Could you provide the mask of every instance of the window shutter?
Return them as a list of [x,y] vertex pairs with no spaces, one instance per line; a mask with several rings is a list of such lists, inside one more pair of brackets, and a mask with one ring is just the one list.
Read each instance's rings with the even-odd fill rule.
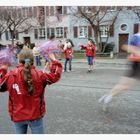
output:
[[34,38],[37,39],[38,39],[38,29],[34,29]]
[[138,32],[139,28],[139,24],[134,24],[134,34]]
[[50,36],[50,32],[48,31],[50,31],[48,27],[47,29],[47,38],[51,37]]
[[6,40],[9,40],[9,35],[7,30],[5,33],[5,36]]
[[75,27],[73,27],[74,34],[74,38],[77,38],[78,36],[78,29],[75,25]]
[[88,26],[88,37],[92,37],[92,27],[90,26]]
[[90,8],[92,13],[98,12],[97,11],[96,6],[91,6]]
[[132,6],[128,6],[127,9],[129,10],[133,10],[133,7]]
[[123,6],[117,6],[117,10],[119,10],[123,9]]
[[64,27],[64,38],[67,38],[67,34],[68,28],[66,27]]
[[104,6],[100,6],[100,10],[104,12],[105,10],[106,12],[106,7]]
[[109,31],[110,37],[113,37],[114,35],[114,25],[110,25],[110,30]]

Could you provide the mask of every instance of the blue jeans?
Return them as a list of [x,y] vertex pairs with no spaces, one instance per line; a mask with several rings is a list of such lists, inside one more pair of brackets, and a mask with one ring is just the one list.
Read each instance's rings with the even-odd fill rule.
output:
[[35,56],[36,62],[36,66],[41,66],[40,56]]
[[91,56],[87,56],[88,65],[93,65],[93,59],[95,59]]
[[72,58],[66,58],[65,61],[64,67],[64,71],[67,71],[67,64],[69,61],[69,69],[71,72],[72,68]]
[[43,121],[43,119],[37,119],[39,120],[35,120],[31,121],[32,120],[19,122],[14,122],[15,133],[18,134],[27,134],[28,125],[31,129],[31,133],[34,134],[44,134]]

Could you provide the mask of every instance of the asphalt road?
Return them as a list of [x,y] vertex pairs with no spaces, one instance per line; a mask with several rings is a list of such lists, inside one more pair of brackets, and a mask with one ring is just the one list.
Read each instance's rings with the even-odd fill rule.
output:
[[[98,99],[104,94],[108,94],[113,86],[119,81],[120,77],[124,74],[126,67],[125,65],[103,64],[97,64],[94,72],[90,73],[87,73],[87,63],[73,63],[73,71],[69,73],[63,73],[61,80],[57,83],[50,86],[46,87],[46,92],[45,96],[48,113],[49,114],[44,117],[45,133],[54,134],[140,134],[140,94],[139,96],[140,89],[140,84],[138,81],[133,89],[125,92],[127,94],[123,94],[115,98],[108,106],[106,111],[103,111],[103,105],[98,103]],[[7,105],[8,93],[1,93],[0,104],[0,134],[12,134],[14,133],[12,125],[7,110]]]

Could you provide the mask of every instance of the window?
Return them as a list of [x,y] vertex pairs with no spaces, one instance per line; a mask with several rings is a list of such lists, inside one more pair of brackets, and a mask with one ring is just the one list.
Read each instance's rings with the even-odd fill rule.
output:
[[5,36],[6,40],[9,40],[9,32],[7,31],[5,31]]
[[41,39],[45,39],[46,33],[45,32],[45,28],[40,28],[39,31],[39,38]]
[[68,28],[66,27],[58,27],[54,28],[47,28],[47,38],[48,38],[53,35],[54,36],[57,38],[67,38]]
[[90,13],[92,13],[92,9],[90,5],[89,7],[85,7],[88,9],[86,9],[86,13],[92,14]]
[[29,7],[28,10],[28,16],[31,17],[33,16],[33,11],[32,7]]
[[127,29],[127,25],[126,24],[122,24],[120,28],[121,28],[122,31],[126,31]]
[[49,8],[50,7],[46,6],[46,16],[49,16]]
[[28,11],[28,7],[23,7],[23,14],[21,14],[25,17],[27,17],[28,13],[27,15]]
[[19,36],[18,31],[15,31],[15,34],[12,30],[11,33],[9,31],[5,31],[5,36],[6,40],[12,40],[12,35],[14,40],[18,40],[19,38]]
[[50,15],[50,16],[54,16],[54,6],[50,6],[50,13],[49,11]]
[[116,11],[117,9],[117,7],[113,6],[109,6],[108,9],[108,11]]
[[57,27],[56,30],[56,38],[63,38],[64,34],[64,30],[63,27]]
[[38,13],[39,11],[38,16],[38,20],[40,24],[40,26],[44,26],[45,24],[45,10],[43,6],[40,6],[39,9]]
[[24,32],[26,34],[28,34],[28,29],[25,29]]
[[22,10],[23,9],[19,8],[17,10],[17,15],[20,19],[23,15],[22,14]]
[[13,37],[14,40],[18,40],[19,39],[18,32],[19,31],[12,31],[7,34],[9,34],[9,38],[11,41]]
[[58,14],[62,14],[62,6],[57,6],[56,9]]
[[33,10],[33,15],[35,19],[37,16],[37,7],[34,7]]
[[100,27],[100,31],[101,37],[107,37],[108,35],[109,28],[108,25],[101,25]]
[[87,26],[80,26],[79,29],[79,37],[85,37],[83,38],[88,37],[88,30]]
[[67,6],[64,6],[63,9],[63,14],[65,14],[66,16],[67,12]]
[[47,28],[47,38],[49,38],[51,36],[55,36],[55,29],[53,28]]

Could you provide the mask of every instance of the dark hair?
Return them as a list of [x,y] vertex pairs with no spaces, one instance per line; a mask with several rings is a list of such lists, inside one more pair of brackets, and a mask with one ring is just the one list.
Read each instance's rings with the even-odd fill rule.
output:
[[27,92],[28,90],[29,95],[33,95],[34,91],[34,87],[31,73],[31,67],[33,64],[33,62],[34,58],[32,53],[31,50],[27,49],[22,49],[19,55],[19,62],[23,64],[24,64],[24,68],[23,73],[24,79],[26,83],[27,87]]
[[73,41],[71,39],[67,39],[66,42],[70,42],[72,46],[73,48],[74,46]]
[[93,44],[95,44],[93,40],[90,38],[88,38],[88,42],[89,41]]

